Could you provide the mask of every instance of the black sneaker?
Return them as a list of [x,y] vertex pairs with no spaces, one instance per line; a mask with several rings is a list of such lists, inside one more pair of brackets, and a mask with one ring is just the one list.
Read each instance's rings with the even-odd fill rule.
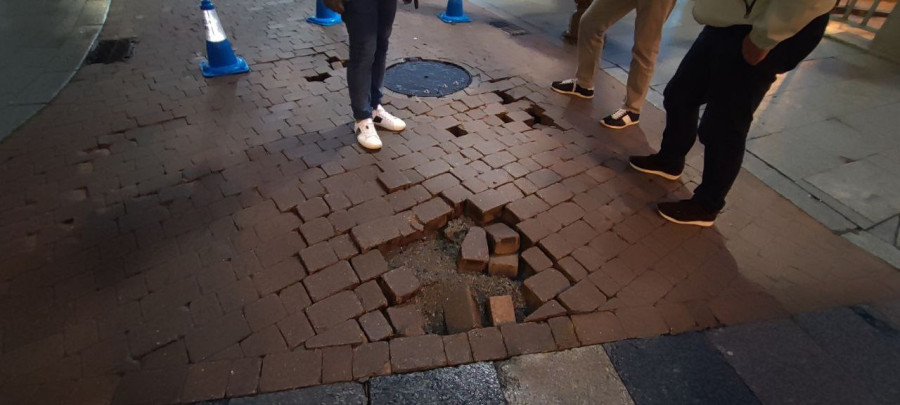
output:
[[711,212],[705,208],[699,203],[692,200],[682,200],[677,202],[666,202],[658,204],[658,212],[664,218],[674,223],[688,225],[694,225],[704,227],[708,227],[712,226],[719,212]]
[[677,180],[681,175],[683,171],[683,164],[678,166],[659,160],[658,155],[643,156],[633,156],[629,157],[629,163],[631,167],[638,171],[659,176],[669,180]]
[[562,94],[571,95],[586,99],[591,99],[594,95],[594,90],[585,88],[577,84],[575,79],[568,79],[566,80],[553,82],[550,87],[556,92]]
[[624,109],[619,109],[614,113],[602,119],[600,124],[612,129],[622,129],[639,123],[640,114],[630,112]]

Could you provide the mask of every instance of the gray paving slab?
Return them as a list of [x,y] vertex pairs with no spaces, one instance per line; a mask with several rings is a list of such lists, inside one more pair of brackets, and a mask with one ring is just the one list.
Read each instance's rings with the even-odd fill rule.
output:
[[796,324],[787,318],[768,322],[733,326],[709,331],[705,333],[763,404],[833,404],[872,403],[873,399],[864,384],[847,371]]
[[369,381],[370,404],[374,405],[407,404],[504,404],[504,398],[495,368],[492,363],[476,363],[457,367],[439,369],[423,372],[375,378]]
[[889,244],[896,245],[898,244],[898,228],[900,228],[900,216],[896,216],[877,225],[869,231],[875,236]]
[[846,164],[841,166],[806,178],[805,180],[875,223],[879,223],[897,214],[900,210],[900,177],[887,172],[867,161],[863,160]]
[[842,367],[862,382],[868,389],[874,399],[871,403],[886,404],[900,404],[900,387],[897,383],[897,371],[900,367],[900,332],[884,322],[861,309],[836,308],[818,313],[797,315],[793,318],[809,335],[821,347]]
[[310,404],[323,405],[363,405],[367,403],[364,386],[359,383],[338,383],[340,384],[325,385],[288,391],[263,394],[255,396],[229,399],[206,403],[212,405],[306,405]]
[[699,333],[687,333],[681,335],[656,337],[647,339],[621,341],[604,345],[623,382],[637,405],[670,404],[758,404],[759,402],[740,377],[703,335]]
[[527,355],[496,363],[496,367],[506,400],[511,404],[634,404],[605,351],[601,346],[590,346],[555,353]]

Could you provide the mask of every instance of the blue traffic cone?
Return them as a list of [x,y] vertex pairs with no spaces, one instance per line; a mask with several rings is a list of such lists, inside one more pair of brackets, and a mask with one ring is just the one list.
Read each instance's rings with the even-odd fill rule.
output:
[[443,22],[452,24],[459,23],[466,23],[471,22],[471,19],[464,13],[462,0],[448,0],[446,11],[439,14],[438,16]]
[[220,76],[244,73],[249,71],[249,67],[245,60],[235,55],[231,45],[227,38],[214,6],[210,0],[201,0],[201,9],[204,15],[206,30],[206,43],[208,60],[200,63],[201,70],[204,77],[216,77]]
[[323,26],[330,26],[338,24],[342,22],[341,15],[327,7],[322,0],[316,0],[316,16],[307,18],[307,22]]

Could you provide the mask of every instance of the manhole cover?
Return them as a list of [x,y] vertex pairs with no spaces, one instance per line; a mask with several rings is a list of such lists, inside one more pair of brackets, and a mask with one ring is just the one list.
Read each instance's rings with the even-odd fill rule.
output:
[[88,55],[85,64],[91,64],[102,63],[106,64],[126,60],[132,56],[134,50],[135,38],[123,38],[125,39],[105,40],[100,40]]
[[395,92],[412,96],[425,97],[439,97],[451,94],[466,88],[471,82],[471,77],[465,69],[452,63],[433,60],[409,59],[403,62],[390,66],[386,71],[384,81],[387,88]]

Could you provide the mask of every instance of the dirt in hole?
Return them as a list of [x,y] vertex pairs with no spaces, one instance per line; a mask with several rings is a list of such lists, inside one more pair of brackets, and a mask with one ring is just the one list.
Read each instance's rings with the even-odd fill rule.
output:
[[499,96],[502,100],[501,104],[505,105],[513,103],[519,100],[512,96],[506,92],[504,91],[498,90],[493,92],[495,94]]
[[443,313],[443,304],[449,292],[459,285],[466,285],[470,287],[482,316],[482,324],[487,327],[491,325],[487,302],[490,296],[512,295],[517,317],[520,321],[525,315],[525,302],[520,290],[522,280],[512,280],[505,277],[493,276],[486,273],[475,274],[457,272],[457,265],[460,244],[471,224],[467,219],[454,219],[438,234],[403,247],[389,258],[390,268],[406,266],[414,270],[423,285],[415,298],[415,302],[422,313],[426,332],[434,334],[447,334]]

